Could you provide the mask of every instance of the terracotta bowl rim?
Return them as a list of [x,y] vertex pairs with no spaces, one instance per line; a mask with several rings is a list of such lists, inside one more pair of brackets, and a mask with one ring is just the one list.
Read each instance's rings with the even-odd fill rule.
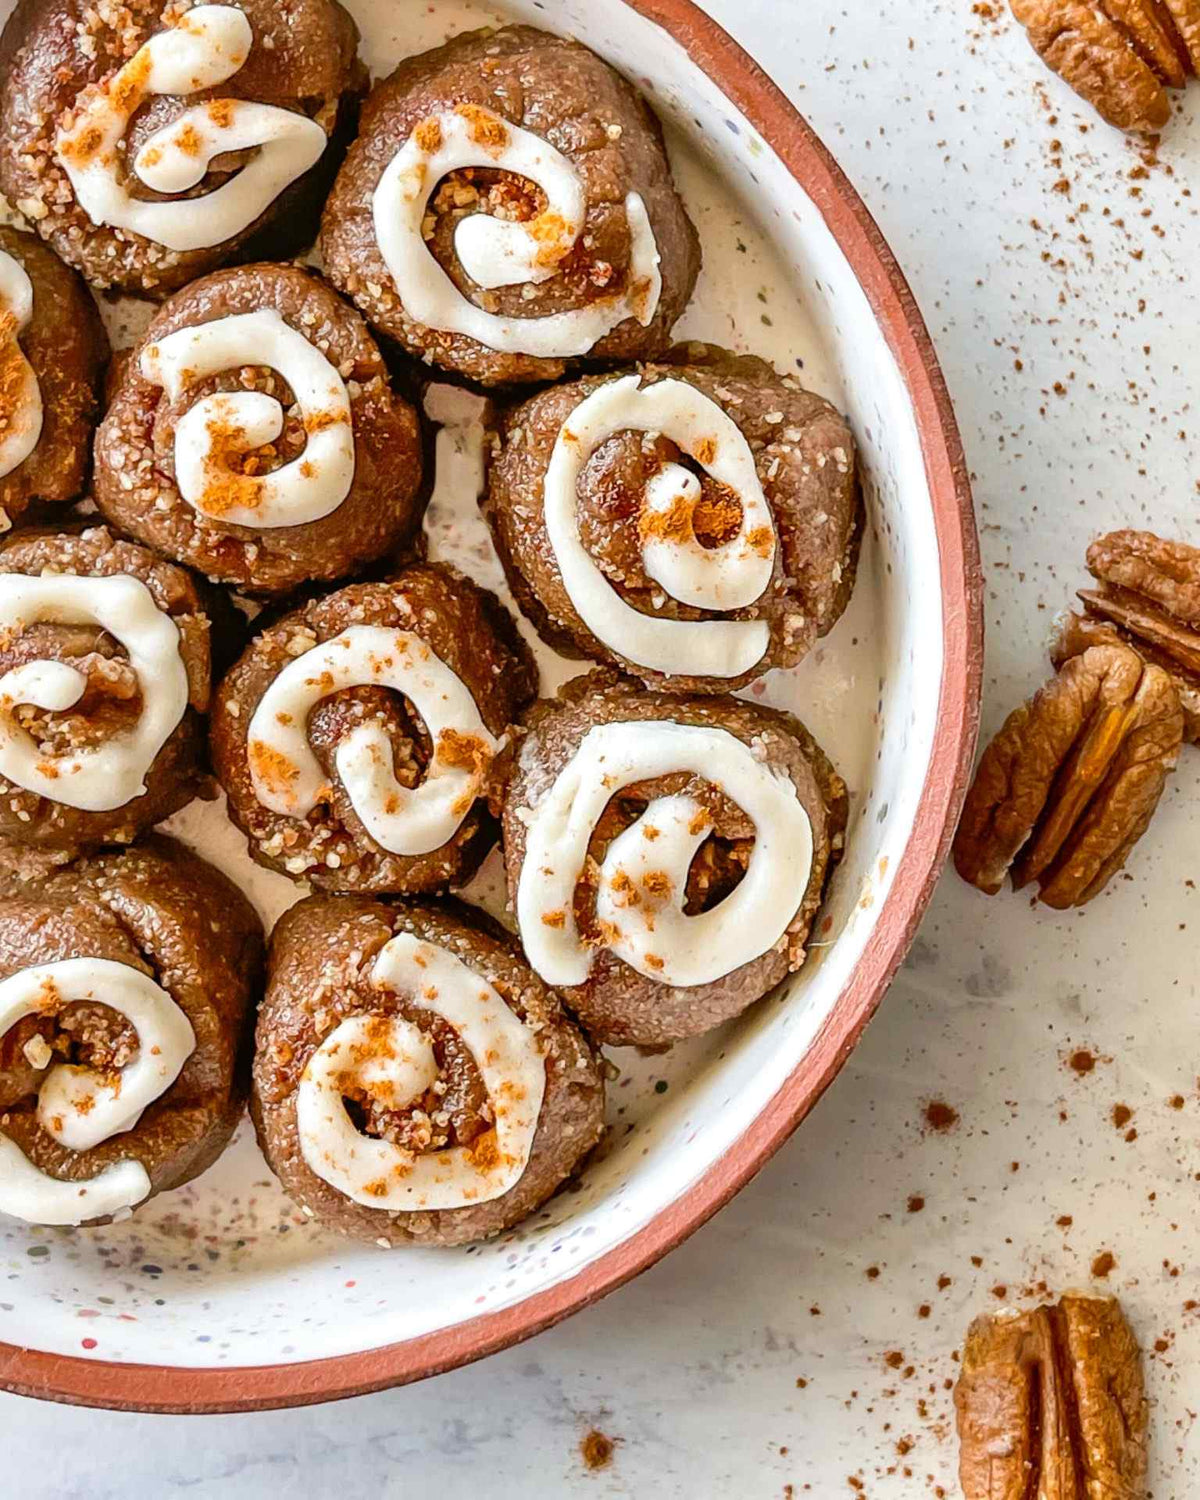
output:
[[691,0],[622,0],[672,35],[769,144],[820,211],[862,286],[901,369],[915,412],[933,505],[943,598],[944,658],[937,723],[930,763],[912,833],[868,945],[810,1051],[746,1130],[689,1190],[626,1240],[565,1281],[508,1307],[431,1334],[371,1350],[297,1363],[225,1368],[165,1366],[95,1360],[0,1344],[0,1387],[18,1394],[107,1409],[200,1414],[290,1407],[362,1394],[426,1378],[511,1346],[587,1306],[649,1267],[703,1224],[757,1173],[808,1113],[852,1050],[907,951],[946,858],[973,761],[978,724],[983,652],[982,579],[969,478],[954,412],[931,339],[903,274],[867,208],[819,139],[778,87],[729,35]]

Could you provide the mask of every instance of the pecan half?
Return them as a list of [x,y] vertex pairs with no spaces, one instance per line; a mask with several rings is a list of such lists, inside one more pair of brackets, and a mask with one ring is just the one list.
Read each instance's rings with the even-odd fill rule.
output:
[[1184,713],[1185,739],[1200,743],[1200,549],[1158,538],[1148,532],[1119,531],[1098,539],[1088,551],[1088,567],[1103,587],[1079,593],[1087,615],[1062,621],[1051,651],[1056,667],[1091,644],[1120,641],[1135,648],[1144,660],[1166,671],[1176,686]]
[[1195,7],[1197,0],[1174,0],[1170,11],[1163,0],[1011,0],[1012,11],[1043,60],[1113,125],[1128,131],[1159,131],[1170,119],[1170,102],[1163,86],[1180,87],[1185,82],[1188,60],[1182,28],[1190,22],[1185,12]]
[[1175,26],[1183,42],[1193,69],[1200,73],[1200,0],[1161,0],[1172,17]]
[[954,1396],[960,1442],[960,1483],[965,1500],[1141,1500],[1145,1493],[1147,1414],[1139,1347],[1117,1301],[1068,1294],[1055,1306],[1042,1306],[1024,1314],[1011,1311],[976,1319],[969,1328]]
[[1200,549],[1181,542],[1173,542],[1144,531],[1120,530],[1098,538],[1088,549],[1086,565],[1095,578],[1103,584],[1123,588],[1161,607],[1182,623],[1200,627]]
[[955,865],[962,877],[990,895],[999,891],[1010,869],[1015,890],[1037,880],[1042,902],[1057,908],[1081,905],[1096,895],[1120,868],[1148,824],[1182,744],[1183,718],[1178,696],[1169,675],[1121,643],[1093,646],[1066,661],[1060,673],[1010,716],[981,758],[954,844]]

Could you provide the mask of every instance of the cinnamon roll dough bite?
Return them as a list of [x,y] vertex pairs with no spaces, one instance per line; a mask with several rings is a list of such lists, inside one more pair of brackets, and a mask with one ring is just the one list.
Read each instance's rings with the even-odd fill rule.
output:
[[296,267],[261,264],[216,273],[187,287],[165,304],[123,369],[96,441],[95,501],[111,523],[212,578],[256,594],[279,594],[308,581],[337,580],[403,544],[420,525],[421,438],[416,411],[393,390],[384,360],[361,317],[315,276]]
[[503,414],[494,436],[484,508],[514,595],[545,638],[559,650],[618,667],[651,685],[698,692],[734,691],[774,667],[795,666],[843,614],[853,585],[862,524],[854,439],[844,418],[831,404],[760,360],[696,342],[682,345],[665,362],[549,388]]
[[583,45],[526,26],[468,32],[427,53],[406,60],[368,97],[360,128],[325,207],[320,244],[327,273],[377,327],[424,361],[488,385],[556,379],[582,361],[633,360],[660,352],[692,293],[700,265],[699,240],[673,184],[658,121],[630,85]]
[[99,415],[101,377],[109,355],[108,340],[97,308],[83,280],[33,235],[0,225],[0,531],[6,531],[39,502],[61,503],[77,498],[85,488],[90,462],[92,434]]
[[387,582],[352,585],[287,615],[258,635],[220,686],[212,719],[212,759],[233,819],[246,835],[255,861],[326,890],[417,894],[468,881],[496,837],[488,802],[493,787],[493,763],[521,709],[536,693],[536,668],[513,623],[495,598],[446,566],[417,564]]
[[127,843],[189,802],[203,789],[205,780],[202,717],[210,703],[213,655],[228,651],[234,623],[230,607],[183,570],[134,543],[117,539],[102,525],[63,533],[33,531],[19,534],[0,547],[0,862],[64,863],[81,851],[104,844]]
[[274,930],[267,990],[257,1027],[251,1108],[263,1153],[287,1192],[322,1225],[385,1247],[407,1242],[451,1247],[499,1234],[535,1211],[575,1170],[603,1133],[604,1088],[598,1058],[554,997],[481,914],[461,905],[313,896],[290,908]]
[[262,925],[244,897],[224,876],[174,841],[153,836],[131,850],[105,852],[27,888],[0,897],[0,1212],[32,1223],[58,1225],[105,1222],[204,1172],[228,1144],[246,1099],[253,1012],[262,981]]
[[701,1033],[740,1013],[804,963],[808,936],[832,869],[841,856],[847,815],[846,786],[805,728],[792,716],[730,698],[670,697],[600,671],[570,682],[557,699],[536,705],[517,755],[503,810],[504,853],[510,897],[527,959],[542,979],[556,988],[595,1042],[657,1046]]
[[19,0],[0,41],[0,189],[56,251],[93,285],[157,298],[246,253],[289,255],[312,241],[332,170],[330,136],[352,118],[367,77],[356,57],[358,30],[338,0],[256,0],[192,5],[186,0],[132,0],[119,6],[82,0]]

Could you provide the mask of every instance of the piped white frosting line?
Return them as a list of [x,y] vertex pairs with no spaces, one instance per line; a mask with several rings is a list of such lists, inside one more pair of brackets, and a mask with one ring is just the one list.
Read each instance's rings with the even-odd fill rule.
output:
[[0,251],[0,363],[14,366],[13,378],[4,381],[7,398],[5,408],[0,414],[0,478],[7,476],[29,457],[37,445],[43,426],[43,407],[38,379],[19,344],[19,336],[28,326],[33,314],[33,287],[25,268],[8,253]]
[[790,779],[760,762],[746,744],[724,729],[655,721],[606,723],[592,728],[527,819],[526,848],[517,890],[517,918],[523,944],[532,967],[551,985],[584,984],[594,964],[594,950],[582,942],[574,916],[574,900],[592,834],[609,800],[631,783],[686,772],[702,778],[739,806],[754,827],[755,844],[744,877],[732,893],[712,909],[692,917],[684,913],[688,871],[695,853],[713,828],[711,816],[697,799],[683,794],[657,798],[609,847],[599,873],[596,907],[608,948],[640,974],[670,986],[691,987],[714,982],[764,954],[782,938],[801,905],[813,867],[812,825]]
[[380,1014],[358,1015],[341,1022],[313,1054],[303,1072],[296,1098],[298,1136],[302,1155],[312,1171],[352,1201],[368,1207],[405,1212],[455,1209],[490,1201],[509,1191],[522,1176],[530,1156],[545,1089],[545,1065],[534,1032],[510,1009],[492,985],[444,948],[401,933],[387,942],[373,965],[372,984],[408,997],[450,1025],[472,1055],[489,1098],[495,1126],[480,1142],[415,1155],[392,1143],[360,1134],[347,1112],[343,1098],[353,1089],[396,1111],[418,1102],[439,1078],[439,1066],[427,1034],[404,1018]]
[[263,392],[243,391],[213,394],[196,402],[177,422],[174,440],[176,484],[183,497],[197,512],[224,523],[263,529],[300,525],[318,520],[337,510],[351,490],[355,471],[355,451],[350,400],[345,381],[329,359],[271,308],[252,313],[232,315],[180,329],[145,347],[139,359],[142,374],[176,400],[191,386],[211,376],[249,366],[268,366],[290,385],[306,429],[306,444],[297,458],[264,475],[247,475],[231,468],[231,459],[278,440],[285,427],[281,402]]
[[189,686],[176,623],[158,607],[145,583],[126,575],[98,578],[63,575],[29,576],[0,574],[0,631],[21,631],[35,624],[98,625],[124,647],[141,693],[141,713],[135,726],[100,743],[64,754],[47,755],[17,720],[14,711],[21,704],[61,713],[75,705],[87,689],[87,678],[73,666],[53,660],[30,661],[0,676],[0,776],[21,788],[70,807],[93,812],[117,810],[145,792],[145,774],[187,710]]
[[317,162],[326,147],[325,130],[315,121],[285,108],[234,99],[212,99],[190,107],[147,139],[132,162],[133,172],[150,189],[163,193],[180,193],[200,184],[214,159],[226,153],[253,150],[257,153],[214,191],[192,199],[167,202],[137,199],[126,186],[121,144],[133,116],[149,96],[185,96],[222,85],[239,72],[250,54],[254,35],[245,13],[231,5],[200,5],[185,13],[172,27],[154,35],[104,84],[87,88],[76,99],[69,128],[59,131],[54,152],[72,185],[77,201],[95,224],[125,229],[180,253],[217,246],[251,226],[282,191]]
[[630,316],[646,327],[653,320],[661,293],[660,256],[642,197],[631,191],[624,202],[632,245],[627,285],[619,295],[600,298],[585,307],[539,317],[511,318],[491,313],[464,297],[430,252],[421,232],[429,200],[446,174],[471,166],[505,170],[536,183],[547,199],[546,209],[533,221],[511,223],[479,212],[459,222],[454,247],[465,272],[483,289],[542,283],[555,275],[583,231],[587,205],[583,181],[571,161],[543,138],[482,108],[465,106],[436,113],[418,125],[385,168],[372,199],[376,239],[408,318],[437,331],[466,335],[491,350],[547,358],[580,357]]
[[[37,1109],[38,1124],[70,1151],[84,1152],[136,1126],[144,1110],[174,1083],[197,1043],[191,1023],[169,993],[148,976],[126,964],[99,958],[75,958],[24,968],[0,983],[0,1038],[27,1016],[55,1014],[71,1003],[85,1001],[106,1005],[127,1019],[137,1033],[138,1051],[134,1059],[116,1074],[63,1063],[51,1067],[41,1081]],[[0,1135],[0,1212],[37,1224],[74,1224],[137,1204],[149,1194],[151,1183],[143,1165],[133,1160],[114,1164],[86,1182],[67,1182],[50,1176],[32,1165],[12,1140]]]
[[337,691],[364,686],[389,688],[406,696],[421,717],[434,750],[423,781],[415,790],[402,786],[395,776],[391,741],[378,719],[359,724],[338,743],[335,768],[354,808],[372,838],[386,850],[405,857],[434,852],[454,836],[480,792],[486,771],[501,742],[490,735],[467,686],[416,634],[401,629],[354,625],[290,662],[273,681],[256,708],[248,729],[248,755],[252,783],[259,802],[274,812],[301,819],[330,794],[327,781],[307,739],[307,718],[317,703]]
[[602,385],[578,404],[557,436],[543,483],[545,524],[565,589],[576,611],[595,638],[630,662],[666,674],[733,678],[753,668],[765,654],[770,638],[766,621],[678,620],[640,613],[619,596],[584,546],[578,522],[578,483],[592,452],[616,433],[630,431],[662,435],[692,457],[715,480],[736,493],[742,512],[738,530],[721,545],[706,549],[695,537],[689,517],[701,495],[700,481],[680,464],[667,464],[647,483],[642,515],[652,519],[686,506],[687,528],[643,526],[642,552],[646,571],[677,601],[723,613],[755,603],[771,583],[777,546],[774,522],[746,437],[721,407],[687,382],[668,378],[643,388],[636,373]]

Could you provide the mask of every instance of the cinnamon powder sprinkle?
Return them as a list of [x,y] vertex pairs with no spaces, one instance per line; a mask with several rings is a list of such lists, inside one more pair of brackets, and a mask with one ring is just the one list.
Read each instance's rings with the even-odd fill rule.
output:
[[414,132],[414,138],[420,150],[431,155],[439,149],[442,143],[443,135],[439,122],[432,118],[419,123]]
[[263,783],[274,792],[286,792],[299,775],[299,768],[286,756],[262,740],[251,740],[248,746],[248,758]]
[[437,749],[438,759],[445,765],[453,768],[469,770],[478,778],[483,775],[491,761],[490,751],[482,739],[474,735],[460,733],[452,728],[446,728],[439,735]]
[[931,1100],[924,1106],[923,1116],[926,1124],[929,1129],[939,1133],[947,1133],[955,1128],[960,1119],[959,1112],[943,1100]]
[[470,127],[470,136],[473,143],[487,150],[497,152],[501,151],[509,144],[509,131],[504,121],[481,107],[471,103],[461,103],[455,107],[455,112],[467,121]]
[[185,155],[196,156],[201,155],[202,145],[199,135],[194,126],[185,124],[177,133],[175,139],[175,144]]
[[675,496],[667,510],[644,509],[638,523],[639,538],[643,543],[652,539],[676,543],[685,542],[692,530],[692,507],[684,495]]
[[711,498],[706,494],[696,503],[692,515],[692,529],[697,539],[702,545],[715,548],[725,545],[736,536],[742,524],[743,516],[742,506],[735,496],[727,495]]
[[615,1448],[615,1441],[594,1427],[585,1435],[580,1444],[580,1453],[587,1468],[592,1471],[602,1470],[611,1464]]

